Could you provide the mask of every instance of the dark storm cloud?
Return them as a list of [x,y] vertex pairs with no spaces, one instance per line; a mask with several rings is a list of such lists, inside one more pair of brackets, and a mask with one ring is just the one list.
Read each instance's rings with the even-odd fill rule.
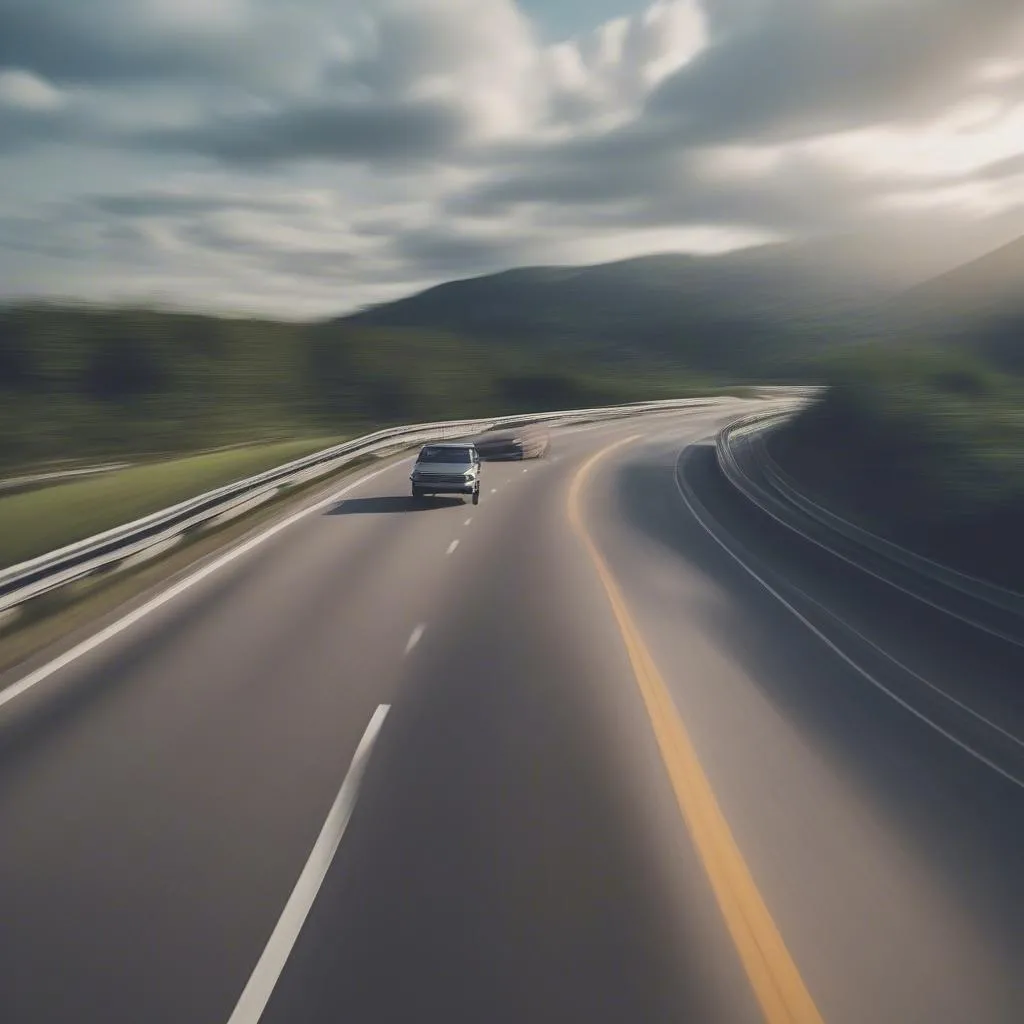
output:
[[0,156],[20,152],[33,147],[55,142],[71,142],[83,137],[82,124],[65,111],[36,111],[4,109],[0,108]]
[[773,3],[739,4],[721,24],[721,36],[689,64],[665,81],[647,101],[645,116],[659,122],[679,141],[692,145],[730,140],[779,140],[836,131],[886,121],[931,117],[970,92],[969,79],[982,61],[997,55],[1024,23],[1024,10],[1019,0],[919,0],[844,2],[837,0],[777,0]]
[[637,196],[644,191],[662,191],[675,185],[678,179],[660,139],[649,147],[650,140],[631,130],[595,139],[493,153],[488,181],[452,200],[451,208],[459,212],[478,214],[509,208],[520,203],[541,203],[587,205]]
[[309,0],[293,11],[275,4],[240,5],[236,14],[220,0],[207,0],[208,16],[196,15],[201,7],[178,9],[172,2],[150,5],[128,0],[0,0],[0,66],[27,68],[58,84],[119,87],[131,82],[219,83],[225,85],[273,83],[308,59],[318,37],[323,11],[331,5]]
[[144,192],[121,195],[101,195],[85,200],[85,204],[99,212],[125,218],[168,217],[183,217],[198,216],[230,210],[240,210],[282,214],[295,213],[300,205],[292,201],[238,196],[181,194],[154,192]]
[[695,224],[753,225],[772,232],[799,232],[841,223],[878,192],[879,182],[826,170],[805,156],[782,157],[773,167],[758,173],[754,184],[747,176],[724,176],[700,161],[700,154],[675,153],[675,158],[639,162],[631,168],[627,162],[593,164],[574,153],[572,158],[552,161],[548,166],[525,169],[450,202],[448,209],[454,214],[502,216],[521,203],[535,203],[548,208],[545,224],[581,228],[586,224],[617,229]]
[[50,0],[0,0],[0,66],[28,68],[55,82],[68,83],[121,81],[134,78],[152,79],[170,75],[194,73],[209,66],[214,55],[203,40],[197,40],[198,45],[184,46],[174,38],[126,36],[119,29],[118,9],[115,4],[83,0],[61,3]]
[[458,111],[447,105],[427,103],[392,104],[372,103],[325,105],[286,109],[279,112],[213,120],[192,127],[139,134],[132,143],[140,148],[200,155],[228,163],[262,165],[298,160],[379,161],[415,161],[437,157],[459,143],[465,125]]

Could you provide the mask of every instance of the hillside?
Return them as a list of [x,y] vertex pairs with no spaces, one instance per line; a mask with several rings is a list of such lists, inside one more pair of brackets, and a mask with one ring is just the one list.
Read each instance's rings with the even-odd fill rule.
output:
[[992,361],[1003,368],[1019,373],[1024,372],[1024,236],[980,258],[913,288],[893,303],[887,312],[893,329],[909,337],[957,345]]
[[711,373],[750,376],[792,375],[824,341],[849,337],[863,310],[877,302],[884,293],[877,284],[851,273],[836,273],[822,257],[821,246],[788,244],[763,246],[718,256],[655,255],[595,266],[524,268],[441,285],[401,300],[366,310],[346,319],[353,323],[450,331],[494,344],[511,345],[534,351],[569,351],[616,360],[642,358]]
[[91,306],[19,305],[0,309],[0,467],[17,467],[48,460],[157,452],[181,452],[248,441],[342,433],[372,424],[584,405],[686,394],[722,383],[820,377],[830,354],[864,338],[949,340],[1022,371],[1024,240],[891,299],[890,293],[906,283],[890,262],[868,266],[873,249],[848,238],[759,247],[719,256],[655,255],[597,266],[524,268],[448,284],[349,317],[307,324]]
[[382,328],[330,322],[303,324],[127,309],[22,305],[0,309],[0,470],[57,460],[190,451],[243,442],[355,432],[378,424],[475,416],[685,395],[709,383],[679,369],[667,372],[638,360],[616,371],[587,361],[536,353],[530,358],[440,331]]
[[1024,386],[1019,378],[1000,373],[969,355],[949,348],[881,343],[848,350],[833,359],[827,373],[829,391],[769,439],[775,456],[808,492],[842,514],[928,557],[1017,589],[1024,587],[1024,547],[1019,542],[1020,521],[1024,515]]

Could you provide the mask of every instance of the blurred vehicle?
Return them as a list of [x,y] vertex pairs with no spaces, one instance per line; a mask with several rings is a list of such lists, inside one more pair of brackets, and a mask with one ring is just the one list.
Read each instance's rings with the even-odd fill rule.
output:
[[510,460],[542,457],[548,449],[549,439],[547,432],[538,426],[525,426],[512,429],[496,430],[480,435],[474,442],[481,458],[488,461]]
[[469,494],[474,505],[479,504],[480,492],[480,457],[473,443],[428,444],[421,448],[410,476],[413,498],[420,498],[428,495],[451,494]]

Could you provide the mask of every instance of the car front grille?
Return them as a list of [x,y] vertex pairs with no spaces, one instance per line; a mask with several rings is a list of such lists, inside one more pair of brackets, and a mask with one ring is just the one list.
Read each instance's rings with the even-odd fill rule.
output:
[[462,475],[423,475],[417,479],[417,483],[421,486],[427,487],[432,486],[457,486],[465,484],[468,482]]

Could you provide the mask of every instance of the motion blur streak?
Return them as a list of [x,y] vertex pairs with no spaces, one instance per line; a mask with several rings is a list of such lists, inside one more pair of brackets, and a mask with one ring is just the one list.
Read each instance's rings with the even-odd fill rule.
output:
[[611,603],[677,799],[738,952],[769,1024],[820,1024],[822,1019],[746,866],[667,689],[632,618],[614,577],[587,531],[580,510],[580,493],[594,465],[610,452],[640,438],[638,434],[616,442],[591,456],[576,473],[569,492],[568,512],[573,528],[587,549]]

